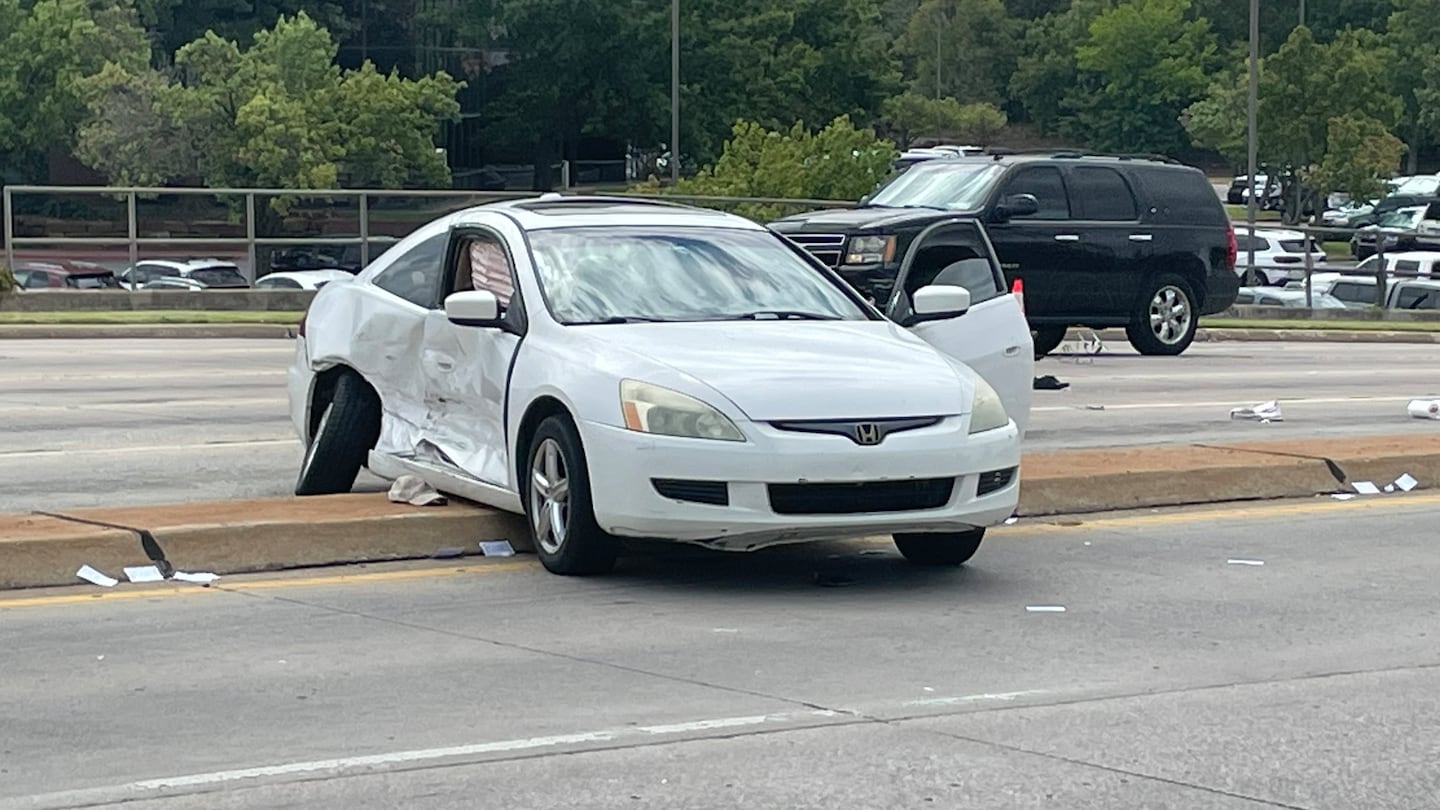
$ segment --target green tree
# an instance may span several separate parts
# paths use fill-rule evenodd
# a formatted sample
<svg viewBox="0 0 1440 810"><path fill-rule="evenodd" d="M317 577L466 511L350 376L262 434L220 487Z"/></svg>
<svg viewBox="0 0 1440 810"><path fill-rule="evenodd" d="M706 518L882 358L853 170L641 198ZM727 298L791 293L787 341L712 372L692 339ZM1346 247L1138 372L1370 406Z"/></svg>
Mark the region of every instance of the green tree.
<svg viewBox="0 0 1440 810"><path fill-rule="evenodd" d="M915 138L930 137L958 140L979 145L990 145L1007 124L1005 112L990 104L982 103L961 104L953 98L932 99L912 90L887 101L882 116L893 134L897 134L900 147L907 147Z"/></svg>
<svg viewBox="0 0 1440 810"><path fill-rule="evenodd" d="M1388 20L1387 42L1392 58L1390 69L1393 90L1403 101L1403 113L1400 128L1408 145L1408 166L1410 174L1416 172L1420 148L1440 141L1440 0L1394 0L1394 10Z"/></svg>
<svg viewBox="0 0 1440 810"><path fill-rule="evenodd" d="M1357 200L1373 199L1384 195L1386 179L1391 177L1405 149L1405 145L1377 120L1363 116L1352 115L1332 118L1329 122L1326 150L1322 163L1305 179L1321 199L1330 191L1343 190Z"/></svg>
<svg viewBox="0 0 1440 810"><path fill-rule="evenodd" d="M1006 85L1015 68L1018 42L1018 25L1009 15L1002 0L924 0L911 18L905 35L897 45L914 69L913 89L933 98L951 97L966 102L1003 103Z"/></svg>
<svg viewBox="0 0 1440 810"><path fill-rule="evenodd" d="M1094 146L1123 151L1146 152L1173 152L1189 144L1179 115L1206 91L1209 71L1217 62L1217 48L1207 20L1190 18L1191 0L1133 0L1104 11L1090 23L1088 36L1076 49L1076 64L1097 92L1073 96L1064 103L1074 114L1072 131Z"/></svg>
<svg viewBox="0 0 1440 810"><path fill-rule="evenodd" d="M1233 166L1245 165L1248 160L1248 71L1233 67L1223 70L1214 77L1206 95L1189 106L1181 116L1182 122L1195 146L1216 151Z"/></svg>
<svg viewBox="0 0 1440 810"><path fill-rule="evenodd" d="M258 32L274 25L280 17L303 12L330 30L344 33L350 25L347 19L358 19L358 14L351 16L343 4L332 0L136 0L141 20L154 39L157 53L166 59L184 45L213 31L226 40L248 41Z"/></svg>
<svg viewBox="0 0 1440 810"><path fill-rule="evenodd" d="M673 193L706 196L730 196L840 200L855 200L870 192L890 171L897 152L891 143L877 138L872 130L856 128L847 116L840 116L819 132L813 134L799 121L787 131L772 131L755 122L736 122L717 162L670 188ZM745 204L735 212L763 222L785 214L783 207L765 204ZM637 190L653 191L659 188L653 181Z"/></svg>
<svg viewBox="0 0 1440 810"><path fill-rule="evenodd" d="M1009 80L1009 94L1019 118L1035 124L1042 133L1055 134L1065 128L1075 98L1093 91L1080 86L1079 68L1076 63L1076 50L1088 37L1090 23L1112 4L1112 0L1074 0L1066 10L1046 15L1026 26L1015 69Z"/></svg>

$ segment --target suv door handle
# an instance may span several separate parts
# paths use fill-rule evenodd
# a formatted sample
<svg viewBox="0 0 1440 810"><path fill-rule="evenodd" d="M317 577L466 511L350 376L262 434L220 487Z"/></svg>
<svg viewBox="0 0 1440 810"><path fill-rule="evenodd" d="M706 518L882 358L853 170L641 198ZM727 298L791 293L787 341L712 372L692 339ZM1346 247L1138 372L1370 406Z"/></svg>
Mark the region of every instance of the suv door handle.
<svg viewBox="0 0 1440 810"><path fill-rule="evenodd" d="M1147 242L1152 241L1153 237L1151 234L1132 234L1128 237L1130 241L1139 242Z"/></svg>
<svg viewBox="0 0 1440 810"><path fill-rule="evenodd" d="M1055 241L1066 242L1076 242L1080 241L1080 236L1075 234L1058 234L1054 237Z"/></svg>

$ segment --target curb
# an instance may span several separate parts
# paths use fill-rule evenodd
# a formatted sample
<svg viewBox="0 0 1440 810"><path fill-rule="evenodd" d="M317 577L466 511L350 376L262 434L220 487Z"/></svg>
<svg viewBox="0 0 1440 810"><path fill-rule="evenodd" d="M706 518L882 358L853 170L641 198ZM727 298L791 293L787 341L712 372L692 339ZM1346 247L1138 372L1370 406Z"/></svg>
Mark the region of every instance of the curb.
<svg viewBox="0 0 1440 810"><path fill-rule="evenodd" d="M1296 328L1291 329L1212 328L1201 327L1196 330L1195 342L1289 342L1434 344L1440 342L1440 332L1313 329ZM1093 331L1104 343L1129 344L1124 329L1102 329ZM1066 341L1074 341L1091 332L1090 330L1071 330L1067 335ZM1066 356L1057 352L1049 356Z"/></svg>
<svg viewBox="0 0 1440 810"><path fill-rule="evenodd" d="M52 325L7 324L0 326L0 340L9 339L114 339L119 338L172 339L177 338L200 339L230 338L253 339L270 339L295 338L298 326L278 324L172 324L168 325L80 324Z"/></svg>
<svg viewBox="0 0 1440 810"><path fill-rule="evenodd" d="M316 566L479 554L479 541L504 538L519 552L532 551L523 518L456 500L437 508L390 504L383 493L70 511L63 513L0 515L0 589L76 585L75 571L86 563L119 578L122 567L148 565L161 560L179 570L231 574ZM1221 446L1172 445L1030 454L1023 459L1019 516L1031 518L1212 503L1307 497L1350 489L1347 482L1372 481L1382 487L1407 472L1429 490L1440 484L1440 433L1301 442L1256 442Z"/></svg>

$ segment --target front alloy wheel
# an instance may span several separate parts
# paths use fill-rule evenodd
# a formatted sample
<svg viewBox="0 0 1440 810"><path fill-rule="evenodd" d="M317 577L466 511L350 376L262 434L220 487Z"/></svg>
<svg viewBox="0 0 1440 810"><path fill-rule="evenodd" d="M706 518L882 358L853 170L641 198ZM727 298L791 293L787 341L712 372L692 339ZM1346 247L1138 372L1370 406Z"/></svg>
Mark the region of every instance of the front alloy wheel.
<svg viewBox="0 0 1440 810"><path fill-rule="evenodd" d="M587 465L580 436L572 420L566 414L547 417L539 426L530 441L521 494L537 555L548 570L561 575L603 574L614 566L619 553L619 542L601 529L595 519Z"/></svg>
<svg viewBox="0 0 1440 810"><path fill-rule="evenodd" d="M569 510L569 482L565 465L558 443L553 439L547 439L540 443L532 460L531 473L529 514L536 543L548 555L558 555L567 537Z"/></svg>

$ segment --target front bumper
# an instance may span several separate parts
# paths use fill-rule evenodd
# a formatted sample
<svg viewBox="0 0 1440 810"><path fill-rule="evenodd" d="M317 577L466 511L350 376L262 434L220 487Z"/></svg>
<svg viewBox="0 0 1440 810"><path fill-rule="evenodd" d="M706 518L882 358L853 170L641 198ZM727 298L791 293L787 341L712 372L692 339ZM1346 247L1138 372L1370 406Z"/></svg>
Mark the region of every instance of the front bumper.
<svg viewBox="0 0 1440 810"><path fill-rule="evenodd" d="M749 441L742 443L654 436L586 421L581 428L589 467L595 516L601 528L617 536L674 540L729 550L748 550L784 543L859 537L878 533L958 531L999 524L1015 512L1019 495L1020 440L1013 420L1007 427L968 436L969 416L948 419L935 426L890 435L878 446L862 447L841 436L790 432L751 422L741 423ZM857 484L955 478L944 504L905 511L798 514L777 513L770 484ZM655 479L715 485L722 482L727 501L723 505L666 497L656 489ZM1008 483L984 495L977 494L983 474L1014 469Z"/></svg>

